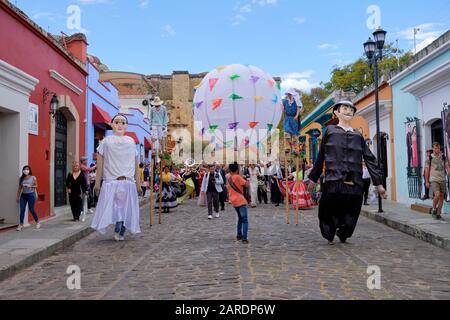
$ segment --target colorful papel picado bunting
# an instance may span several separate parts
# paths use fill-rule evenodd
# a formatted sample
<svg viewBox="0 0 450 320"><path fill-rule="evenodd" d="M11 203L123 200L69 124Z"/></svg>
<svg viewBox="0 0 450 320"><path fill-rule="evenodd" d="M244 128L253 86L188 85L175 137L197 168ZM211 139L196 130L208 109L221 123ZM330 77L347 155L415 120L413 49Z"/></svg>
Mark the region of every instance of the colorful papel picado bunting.
<svg viewBox="0 0 450 320"><path fill-rule="evenodd" d="M268 129L270 132L273 128L273 124L267 124Z"/></svg>
<svg viewBox="0 0 450 320"><path fill-rule="evenodd" d="M218 78L211 78L213 79L209 79L209 83L210 91L212 91L219 80Z"/></svg>
<svg viewBox="0 0 450 320"><path fill-rule="evenodd" d="M235 100L243 99L244 98L238 95L233 93L230 97L230 99Z"/></svg>
<svg viewBox="0 0 450 320"><path fill-rule="evenodd" d="M210 125L209 128L209 132L211 133L215 133L216 129L220 126L216 125Z"/></svg>
<svg viewBox="0 0 450 320"><path fill-rule="evenodd" d="M251 76L250 79L253 83L256 83L260 78L256 76Z"/></svg>
<svg viewBox="0 0 450 320"><path fill-rule="evenodd" d="M256 102L259 102L263 100L264 98L261 96L255 96L255 98L254 98Z"/></svg>
<svg viewBox="0 0 450 320"><path fill-rule="evenodd" d="M231 76L230 77L231 80L235 80L239 78L240 78L240 76L236 74L234 74Z"/></svg>
<svg viewBox="0 0 450 320"><path fill-rule="evenodd" d="M240 122L233 122L235 123L230 123L228 124L228 128L231 130L236 129L239 123Z"/></svg>
<svg viewBox="0 0 450 320"><path fill-rule="evenodd" d="M278 96L276 95L274 95L274 99L273 97L272 102L276 104L278 101Z"/></svg>
<svg viewBox="0 0 450 320"><path fill-rule="evenodd" d="M252 129L256 127L259 123L260 122L249 122L250 129L251 127Z"/></svg>
<svg viewBox="0 0 450 320"><path fill-rule="evenodd" d="M203 102L204 101L199 101L201 102L198 102L195 104L196 108L200 108L202 106Z"/></svg>
<svg viewBox="0 0 450 320"><path fill-rule="evenodd" d="M212 102L212 110L215 110L221 106L223 100L221 99L214 99Z"/></svg>

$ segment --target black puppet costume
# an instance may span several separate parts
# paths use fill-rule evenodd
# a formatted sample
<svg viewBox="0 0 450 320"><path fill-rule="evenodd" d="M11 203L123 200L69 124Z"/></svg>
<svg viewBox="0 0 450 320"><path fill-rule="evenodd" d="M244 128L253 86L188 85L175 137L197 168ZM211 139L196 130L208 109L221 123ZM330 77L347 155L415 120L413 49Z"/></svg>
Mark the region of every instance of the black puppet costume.
<svg viewBox="0 0 450 320"><path fill-rule="evenodd" d="M324 135L317 160L308 178L316 184L321 175L325 164L325 173L321 199L319 206L319 219L322 236L331 243L336 235L344 242L351 237L355 229L361 210L363 199L363 176L362 159L365 162L375 186L382 185L382 173L378 166L376 157L372 154L360 132L352 129L347 130L339 126L328 126Z"/></svg>

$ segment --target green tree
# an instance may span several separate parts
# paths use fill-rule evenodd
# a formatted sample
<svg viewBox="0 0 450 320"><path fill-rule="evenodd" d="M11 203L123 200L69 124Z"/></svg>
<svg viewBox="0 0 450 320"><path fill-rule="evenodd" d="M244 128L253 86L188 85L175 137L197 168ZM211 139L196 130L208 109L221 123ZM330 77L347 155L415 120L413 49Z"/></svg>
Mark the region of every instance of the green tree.
<svg viewBox="0 0 450 320"><path fill-rule="evenodd" d="M363 90L366 87L373 85L374 81L374 69L369 65L364 57L362 57L350 64L342 67L335 66L331 73L331 80L327 83L323 83L322 85L327 91L341 90L357 94ZM382 74L386 76L390 73L398 68L398 66L408 61L412 56L410 52L405 53L404 51L396 48L395 48L392 43L385 45L382 59L378 64L378 71L381 78Z"/></svg>
<svg viewBox="0 0 450 320"><path fill-rule="evenodd" d="M331 92L323 87L319 86L320 87L316 87L312 88L310 92L301 92L301 95L304 108L302 115L303 118L307 115L319 105Z"/></svg>

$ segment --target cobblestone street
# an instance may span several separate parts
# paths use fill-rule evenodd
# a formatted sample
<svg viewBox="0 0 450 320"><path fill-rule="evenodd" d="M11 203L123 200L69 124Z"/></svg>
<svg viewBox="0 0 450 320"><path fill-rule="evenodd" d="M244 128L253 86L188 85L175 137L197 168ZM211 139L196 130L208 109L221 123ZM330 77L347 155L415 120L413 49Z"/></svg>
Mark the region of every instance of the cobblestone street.
<svg viewBox="0 0 450 320"><path fill-rule="evenodd" d="M95 233L83 239L70 248L42 261L2 282L0 288L0 299L450 299L450 257L449 252L362 217L354 235L347 244L338 243L330 247L320 234L317 218L317 210L303 211L299 226L295 227L295 211L291 210L291 224L286 226L284 207L275 208L271 205L263 205L250 210L249 245L235 241L236 214L229 205L219 219L207 220L206 208L199 208L191 201L163 216L163 224L149 227L149 207L145 206L141 212L141 222L142 234L135 236L129 235L126 242L113 242L111 233L106 236ZM66 271L69 265L78 265L81 269L81 290L69 290L66 285L67 276ZM381 271L381 290L371 290L367 289L367 268L370 264L379 266Z"/></svg>

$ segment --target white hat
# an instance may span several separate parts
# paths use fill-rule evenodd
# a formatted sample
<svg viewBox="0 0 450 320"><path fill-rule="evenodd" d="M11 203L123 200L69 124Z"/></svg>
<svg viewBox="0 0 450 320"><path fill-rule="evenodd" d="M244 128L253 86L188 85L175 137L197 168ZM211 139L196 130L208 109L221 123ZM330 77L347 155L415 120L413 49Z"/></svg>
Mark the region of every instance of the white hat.
<svg viewBox="0 0 450 320"><path fill-rule="evenodd" d="M153 101L152 100L151 105L155 106L159 106L163 104L164 100L163 102L159 97L155 97Z"/></svg>
<svg viewBox="0 0 450 320"><path fill-rule="evenodd" d="M299 94L298 93L294 88L290 88L285 94L287 95L288 94L295 96Z"/></svg>
<svg viewBox="0 0 450 320"><path fill-rule="evenodd" d="M288 94L292 95L298 107L299 107L303 108L303 104L300 98L300 94L293 88L291 88L284 94L288 95Z"/></svg>

